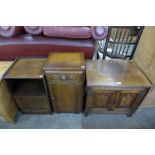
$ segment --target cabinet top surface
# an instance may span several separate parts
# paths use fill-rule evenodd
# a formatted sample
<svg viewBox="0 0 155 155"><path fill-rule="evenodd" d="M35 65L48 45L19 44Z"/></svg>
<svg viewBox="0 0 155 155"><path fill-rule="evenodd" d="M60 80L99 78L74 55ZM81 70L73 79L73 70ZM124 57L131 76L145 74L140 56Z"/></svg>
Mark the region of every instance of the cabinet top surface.
<svg viewBox="0 0 155 155"><path fill-rule="evenodd" d="M0 82L4 74L11 65L13 62L14 61L0 61Z"/></svg>
<svg viewBox="0 0 155 155"><path fill-rule="evenodd" d="M149 86L150 88L151 84L145 76L141 71L137 65L132 61L124 60L87 60L86 63L87 86L89 87L94 86Z"/></svg>
<svg viewBox="0 0 155 155"><path fill-rule="evenodd" d="M21 58L17 59L14 63L10 68L4 77L7 78L42 78L43 76L43 69L42 69L44 64L47 59L45 58Z"/></svg>
<svg viewBox="0 0 155 155"><path fill-rule="evenodd" d="M48 57L48 59L44 66L44 69L51 70L49 69L54 70L65 70L63 69L67 70L71 70L74 69L83 70L85 67L84 55L83 52L53 52L55 53L50 53Z"/></svg>

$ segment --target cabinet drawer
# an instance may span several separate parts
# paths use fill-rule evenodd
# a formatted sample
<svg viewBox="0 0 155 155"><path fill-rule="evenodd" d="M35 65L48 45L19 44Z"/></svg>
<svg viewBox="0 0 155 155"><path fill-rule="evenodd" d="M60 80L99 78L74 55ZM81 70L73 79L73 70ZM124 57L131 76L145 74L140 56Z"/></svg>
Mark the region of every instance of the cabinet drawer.
<svg viewBox="0 0 155 155"><path fill-rule="evenodd" d="M83 76L82 72L78 74L76 73L46 73L46 76L48 83L59 83L64 82L62 83L67 82L83 82Z"/></svg>

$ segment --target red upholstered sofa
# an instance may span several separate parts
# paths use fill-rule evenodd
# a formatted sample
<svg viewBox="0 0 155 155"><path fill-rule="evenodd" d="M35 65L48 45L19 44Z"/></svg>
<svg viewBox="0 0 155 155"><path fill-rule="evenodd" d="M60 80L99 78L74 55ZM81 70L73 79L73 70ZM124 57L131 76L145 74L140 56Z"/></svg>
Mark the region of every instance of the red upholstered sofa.
<svg viewBox="0 0 155 155"><path fill-rule="evenodd" d="M87 26L0 26L0 60L14 60L16 57L21 56L47 56L49 52L57 52L63 51L72 52L76 52L80 51L85 53L85 58L90 59L92 58L95 50L95 41L100 39L104 39L106 37L107 33L107 27L99 26L91 26L93 27Z"/></svg>

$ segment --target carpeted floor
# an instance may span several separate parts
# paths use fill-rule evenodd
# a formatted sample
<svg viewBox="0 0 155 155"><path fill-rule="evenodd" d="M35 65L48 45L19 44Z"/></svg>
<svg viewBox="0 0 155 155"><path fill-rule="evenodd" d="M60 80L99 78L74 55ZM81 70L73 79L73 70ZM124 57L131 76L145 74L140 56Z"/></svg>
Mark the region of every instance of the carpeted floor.
<svg viewBox="0 0 155 155"><path fill-rule="evenodd" d="M18 129L69 129L133 129L154 129L155 127L155 108L151 108L153 109L144 109L136 113L131 117L127 117L126 115L97 114L91 114L87 116L89 117L84 117L83 114L63 114L43 115L32 115L24 114L24 115L19 113L17 116L17 122L15 125L6 123L2 120L0 120L0 128L7 129L7 128Z"/></svg>

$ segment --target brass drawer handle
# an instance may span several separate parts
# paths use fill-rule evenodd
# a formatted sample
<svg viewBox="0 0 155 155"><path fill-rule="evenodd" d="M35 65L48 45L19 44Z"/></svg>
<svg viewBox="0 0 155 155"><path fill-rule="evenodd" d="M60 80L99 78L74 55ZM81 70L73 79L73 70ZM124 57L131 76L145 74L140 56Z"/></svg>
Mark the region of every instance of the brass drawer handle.
<svg viewBox="0 0 155 155"><path fill-rule="evenodd" d="M68 80L70 78L68 76L64 75L62 75L61 79L64 80Z"/></svg>
<svg viewBox="0 0 155 155"><path fill-rule="evenodd" d="M53 95L51 98L54 102L56 99Z"/></svg>

